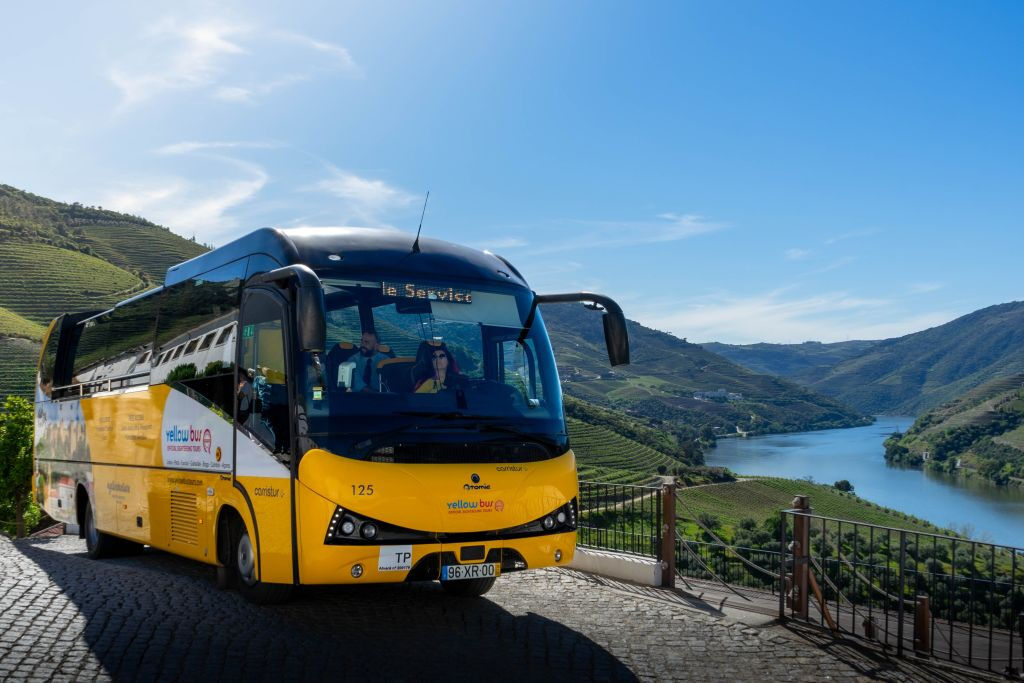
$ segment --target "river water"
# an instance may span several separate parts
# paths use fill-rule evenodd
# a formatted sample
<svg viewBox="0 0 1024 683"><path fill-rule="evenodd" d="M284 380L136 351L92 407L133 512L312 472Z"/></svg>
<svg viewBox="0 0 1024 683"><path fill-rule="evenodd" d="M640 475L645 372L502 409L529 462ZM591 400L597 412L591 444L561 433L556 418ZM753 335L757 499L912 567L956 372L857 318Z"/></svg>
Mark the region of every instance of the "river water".
<svg viewBox="0 0 1024 683"><path fill-rule="evenodd" d="M864 427L742 438L719 439L717 447L704 454L708 465L729 467L734 473L792 478L812 477L815 482L829 484L845 478L854 485L856 494L881 505L917 516L939 526L966 530L974 539L1024 547L1024 491L1019 488L1000 487L981 481L966 480L916 469L889 465L884 459L883 441L894 431L905 431L913 422L913 418L883 416L872 425Z"/></svg>

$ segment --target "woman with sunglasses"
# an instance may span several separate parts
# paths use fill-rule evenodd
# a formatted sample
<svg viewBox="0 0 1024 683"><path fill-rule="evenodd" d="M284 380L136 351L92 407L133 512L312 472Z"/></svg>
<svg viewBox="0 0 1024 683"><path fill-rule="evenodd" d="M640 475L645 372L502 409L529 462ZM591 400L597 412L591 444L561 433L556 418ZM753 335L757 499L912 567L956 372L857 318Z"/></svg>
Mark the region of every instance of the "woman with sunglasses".
<svg viewBox="0 0 1024 683"><path fill-rule="evenodd" d="M456 361L444 343L438 342L422 341L417 351L417 360L413 369L414 387L414 393L437 393L450 388L462 380Z"/></svg>

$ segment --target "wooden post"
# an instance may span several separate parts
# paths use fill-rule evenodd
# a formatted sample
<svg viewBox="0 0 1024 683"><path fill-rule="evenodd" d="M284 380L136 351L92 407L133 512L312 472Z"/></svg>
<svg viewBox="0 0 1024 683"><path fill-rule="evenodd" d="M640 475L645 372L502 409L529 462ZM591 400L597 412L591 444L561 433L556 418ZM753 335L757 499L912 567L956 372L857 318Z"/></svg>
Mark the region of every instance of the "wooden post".
<svg viewBox="0 0 1024 683"><path fill-rule="evenodd" d="M794 522L793 555L794 559L793 573L794 577L793 586L793 609L796 614L805 620L809 618L808 608L809 600L809 579L810 520L804 515L811 514L812 510L810 506L809 495L797 495L792 502L792 510L798 514L793 514Z"/></svg>
<svg viewBox="0 0 1024 683"><path fill-rule="evenodd" d="M675 495L676 487L674 483L665 483L662 488L662 519L663 525L661 531L661 587L675 588L676 560L675 556L676 512L676 506Z"/></svg>
<svg viewBox="0 0 1024 683"><path fill-rule="evenodd" d="M920 655L929 655L931 648L931 615L928 595L918 595L916 598L914 632L914 648L916 653Z"/></svg>

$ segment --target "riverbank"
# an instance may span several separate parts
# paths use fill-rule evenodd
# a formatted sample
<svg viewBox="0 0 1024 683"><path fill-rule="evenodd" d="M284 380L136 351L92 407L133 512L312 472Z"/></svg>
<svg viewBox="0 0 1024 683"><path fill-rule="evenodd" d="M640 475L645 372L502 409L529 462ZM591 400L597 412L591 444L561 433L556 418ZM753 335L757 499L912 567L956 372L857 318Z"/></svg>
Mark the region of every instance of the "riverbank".
<svg viewBox="0 0 1024 683"><path fill-rule="evenodd" d="M960 478L888 464L884 457L883 443L894 431L905 432L915 420L911 417L879 416L875 424L865 427L723 440L704 455L708 466L726 467L738 475L772 477L800 480L810 477L813 481L828 485L843 479L850 481L861 498L888 509L901 512L977 539L1024 547L1024 489L994 486L976 478Z"/></svg>

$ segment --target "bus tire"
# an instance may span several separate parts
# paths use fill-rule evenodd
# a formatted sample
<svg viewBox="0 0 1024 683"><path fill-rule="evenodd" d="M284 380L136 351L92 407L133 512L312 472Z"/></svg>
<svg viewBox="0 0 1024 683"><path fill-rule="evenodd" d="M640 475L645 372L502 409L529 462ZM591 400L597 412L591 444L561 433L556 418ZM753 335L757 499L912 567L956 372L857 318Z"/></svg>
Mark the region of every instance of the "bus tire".
<svg viewBox="0 0 1024 683"><path fill-rule="evenodd" d="M98 530L96 526L95 517L91 501L87 500L84 513L83 526L83 532L86 542L87 554L90 559L100 559L117 555L120 545L117 538Z"/></svg>
<svg viewBox="0 0 1024 683"><path fill-rule="evenodd" d="M240 594L248 601L260 605L281 603L287 601L290 596L292 586L288 584L275 584L262 582L256 578L256 560L255 545L250 538L248 530L241 520L235 519L232 537L232 564L231 568L236 578L236 583Z"/></svg>
<svg viewBox="0 0 1024 683"><path fill-rule="evenodd" d="M494 585L496 581L496 577L481 578L452 581L442 581L441 584L446 593L450 595L464 597L478 597L483 595L489 591Z"/></svg>

